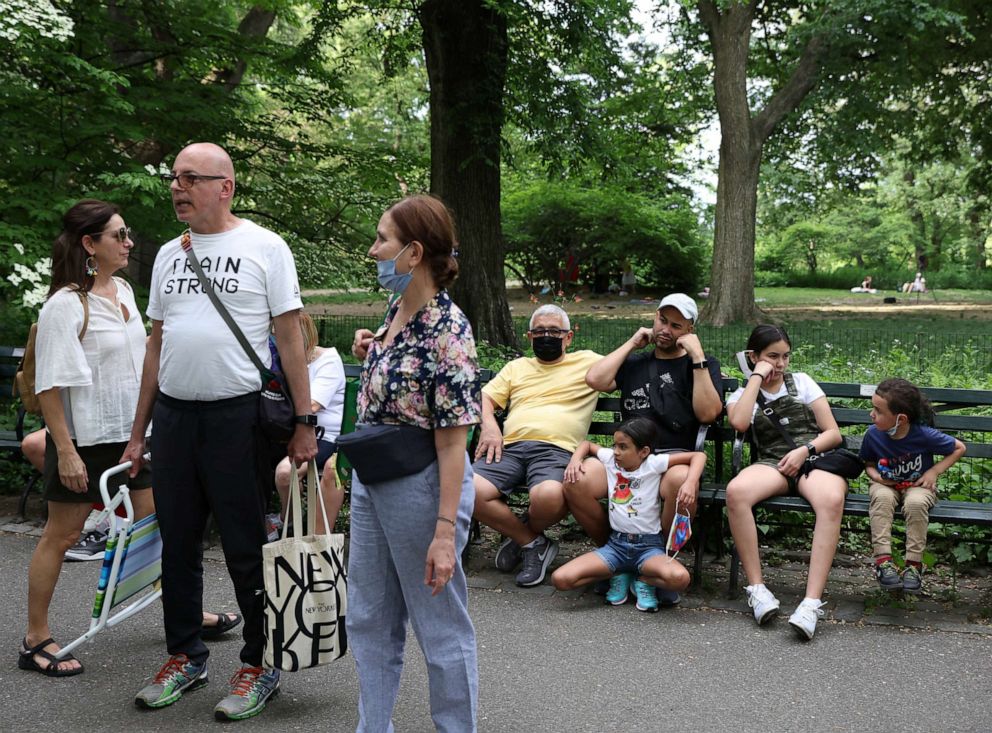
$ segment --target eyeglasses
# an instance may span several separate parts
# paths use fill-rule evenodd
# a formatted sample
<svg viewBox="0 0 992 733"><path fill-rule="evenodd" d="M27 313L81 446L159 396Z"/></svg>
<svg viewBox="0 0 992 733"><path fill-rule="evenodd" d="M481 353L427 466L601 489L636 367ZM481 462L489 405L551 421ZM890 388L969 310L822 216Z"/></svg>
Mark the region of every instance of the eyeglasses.
<svg viewBox="0 0 992 733"><path fill-rule="evenodd" d="M132 229L126 226L123 226L118 229L99 232L93 236L99 237L105 234L113 237L121 243L131 239Z"/></svg>
<svg viewBox="0 0 992 733"><path fill-rule="evenodd" d="M188 173L175 174L171 173L160 173L159 176L164 182L170 184L174 181L178 181L178 185L181 190L188 190L194 186L198 181L205 180L225 180L228 176L213 176Z"/></svg>
<svg viewBox="0 0 992 733"><path fill-rule="evenodd" d="M568 334L568 330L564 330L555 328L537 328L531 330L530 333L535 337L542 337L549 336L555 338L562 338Z"/></svg>

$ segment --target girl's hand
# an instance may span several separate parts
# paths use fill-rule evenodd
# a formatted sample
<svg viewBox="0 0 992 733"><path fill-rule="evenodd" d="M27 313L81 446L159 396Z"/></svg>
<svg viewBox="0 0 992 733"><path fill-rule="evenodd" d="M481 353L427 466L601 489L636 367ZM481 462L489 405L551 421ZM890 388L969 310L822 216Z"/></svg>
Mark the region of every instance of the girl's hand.
<svg viewBox="0 0 992 733"><path fill-rule="evenodd" d="M88 475L85 465L75 450L58 451L58 470L61 483L67 488L76 493L85 493L88 488Z"/></svg>
<svg viewBox="0 0 992 733"><path fill-rule="evenodd" d="M584 473L583 461L573 457L569 462L564 472L564 483L574 483L578 481Z"/></svg>
<svg viewBox="0 0 992 733"><path fill-rule="evenodd" d="M798 447L785 455L780 461L778 465L779 472L788 477L794 477L799 473L808 457L808 453L805 447Z"/></svg>
<svg viewBox="0 0 992 733"><path fill-rule="evenodd" d="M912 485L922 487L931 491L936 491L936 482L939 474L932 468L926 471L920 478L915 481Z"/></svg>
<svg viewBox="0 0 992 733"><path fill-rule="evenodd" d="M447 583L451 580L456 563L454 534L453 527L450 532L440 536L436 533L429 547L426 560L424 582L433 588L431 596L435 596L442 592Z"/></svg>
<svg viewBox="0 0 992 733"><path fill-rule="evenodd" d="M767 385L770 377L774 373L774 369L773 365L766 361L758 361L753 368L752 373L761 376L763 385Z"/></svg>
<svg viewBox="0 0 992 733"><path fill-rule="evenodd" d="M697 500L699 487L697 483L686 480L680 487L676 495L676 511L682 510L683 513L691 515L695 508Z"/></svg>

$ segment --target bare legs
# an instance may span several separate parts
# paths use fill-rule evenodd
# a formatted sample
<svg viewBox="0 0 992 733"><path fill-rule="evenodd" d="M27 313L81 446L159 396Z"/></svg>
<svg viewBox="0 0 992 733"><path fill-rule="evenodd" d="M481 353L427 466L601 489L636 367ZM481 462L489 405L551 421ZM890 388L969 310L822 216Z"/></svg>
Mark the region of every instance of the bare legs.
<svg viewBox="0 0 992 733"><path fill-rule="evenodd" d="M766 498L787 493L787 479L771 466L756 464L743 469L728 485L727 492L728 517L735 545L749 584L754 585L763 583L756 525L753 514L753 506ZM826 472L814 470L798 484L799 493L810 503L816 515L806 592L808 598L821 598L839 541L840 523L847 486L843 478Z"/></svg>
<svg viewBox="0 0 992 733"><path fill-rule="evenodd" d="M328 521L331 525L330 531L333 531L333 526L343 503L343 491L338 489L336 481L333 457L326 464L320 480L320 493L323 500ZM281 516L285 520L286 510L288 503L290 476L290 462L288 458L284 458L277 466L275 476L275 482L282 509ZM329 532L324 526L323 518L317 506L309 509L316 511L315 532L320 535ZM308 466L304 465L297 468L297 474L300 479L305 478Z"/></svg>
<svg viewBox="0 0 992 733"><path fill-rule="evenodd" d="M505 502L501 493L490 481L476 474L474 478L474 483L476 492L474 516L479 522L494 529L522 546L528 544L537 538L546 528L556 523L568 514L568 509L561 483L556 481L542 481L530 489L529 524L522 523Z"/></svg>

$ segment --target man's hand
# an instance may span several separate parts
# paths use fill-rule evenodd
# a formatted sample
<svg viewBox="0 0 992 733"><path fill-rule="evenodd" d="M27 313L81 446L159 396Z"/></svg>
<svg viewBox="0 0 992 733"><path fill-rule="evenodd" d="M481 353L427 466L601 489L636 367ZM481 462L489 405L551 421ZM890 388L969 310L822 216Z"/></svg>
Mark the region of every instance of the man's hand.
<svg viewBox="0 0 992 733"><path fill-rule="evenodd" d="M355 331L352 349L352 355L363 361L366 358L369 347L374 336L374 334L371 330L362 328Z"/></svg>
<svg viewBox="0 0 992 733"><path fill-rule="evenodd" d="M677 339L676 344L681 347L686 351L692 362L697 363L705 359L705 355L700 341L697 335L693 333L688 333L681 336Z"/></svg>
<svg viewBox="0 0 992 733"><path fill-rule="evenodd" d="M648 327L640 327L630 339L634 350L641 349L653 343L654 336L652 328Z"/></svg>
<svg viewBox="0 0 992 733"><path fill-rule="evenodd" d="M317 444L315 430L311 425L297 424L294 433L287 445L287 455L295 466L299 466L304 465L317 456Z"/></svg>
<svg viewBox="0 0 992 733"><path fill-rule="evenodd" d="M142 467L144 462L144 456L146 452L146 441L144 437L139 438L133 438L128 442L118 463L124 463L130 461L132 464L128 471L129 478L135 478Z"/></svg>
<svg viewBox="0 0 992 733"><path fill-rule="evenodd" d="M481 431L480 438L475 455L476 461L485 454L486 460L486 464L490 464L494 462L500 462L502 453L503 441L503 437L498 427L492 426L487 426L484 422Z"/></svg>

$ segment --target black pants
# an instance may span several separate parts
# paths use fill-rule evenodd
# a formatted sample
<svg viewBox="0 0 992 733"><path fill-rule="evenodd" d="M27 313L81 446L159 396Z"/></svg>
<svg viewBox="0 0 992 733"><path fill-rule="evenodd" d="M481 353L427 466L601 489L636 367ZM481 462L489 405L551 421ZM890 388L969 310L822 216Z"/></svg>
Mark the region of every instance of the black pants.
<svg viewBox="0 0 992 733"><path fill-rule="evenodd" d="M261 666L264 644L262 546L266 541L264 526L264 500L259 481L267 455L258 427L258 392L238 397L211 402L182 401L160 394L153 412L152 450L154 477L153 493L162 537L163 604L167 645L170 655L182 653L198 662L206 659L209 652L200 637L202 622L202 538L209 513L214 516L241 613L244 617L242 663Z"/></svg>

